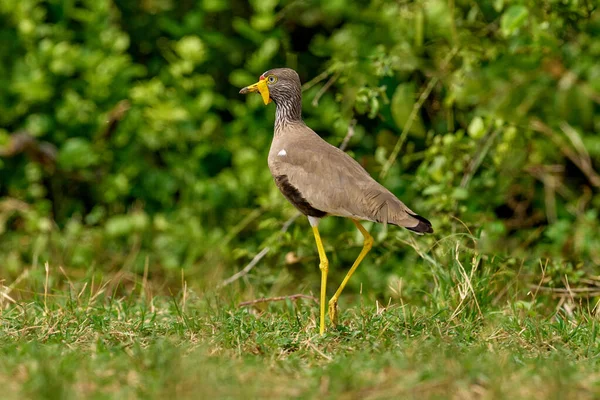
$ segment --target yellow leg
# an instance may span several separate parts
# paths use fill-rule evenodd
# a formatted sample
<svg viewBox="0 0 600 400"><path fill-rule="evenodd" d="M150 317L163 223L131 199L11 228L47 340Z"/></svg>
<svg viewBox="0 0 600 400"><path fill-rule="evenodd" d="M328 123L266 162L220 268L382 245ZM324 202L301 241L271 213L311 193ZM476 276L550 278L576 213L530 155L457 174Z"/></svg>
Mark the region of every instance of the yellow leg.
<svg viewBox="0 0 600 400"><path fill-rule="evenodd" d="M325 312L326 290L327 277L328 271L328 267L329 263L323 246L317 226L312 227L316 242L319 255L320 262L319 267L321 271L321 284L320 307L320 327L319 331L322 336L325 330Z"/></svg>
<svg viewBox="0 0 600 400"><path fill-rule="evenodd" d="M363 247L360 253L339 287L329 302L329 314L332 325L337 325L337 303L338 299L350 278L364 258L371 249L374 241L372 237L366 229L357 221L353 220L354 223L363 235L364 239Z"/></svg>

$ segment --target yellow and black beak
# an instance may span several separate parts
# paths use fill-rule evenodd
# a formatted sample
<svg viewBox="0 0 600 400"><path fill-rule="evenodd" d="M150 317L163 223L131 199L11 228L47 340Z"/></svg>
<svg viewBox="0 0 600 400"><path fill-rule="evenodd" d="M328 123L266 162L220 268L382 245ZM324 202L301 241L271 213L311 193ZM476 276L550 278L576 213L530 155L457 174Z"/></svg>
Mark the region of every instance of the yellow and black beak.
<svg viewBox="0 0 600 400"><path fill-rule="evenodd" d="M265 78L261 76L260 80L256 83L246 87L240 90L239 94L245 94L253 92L259 92L263 100L265 105L269 104L272 101L270 97L267 82Z"/></svg>

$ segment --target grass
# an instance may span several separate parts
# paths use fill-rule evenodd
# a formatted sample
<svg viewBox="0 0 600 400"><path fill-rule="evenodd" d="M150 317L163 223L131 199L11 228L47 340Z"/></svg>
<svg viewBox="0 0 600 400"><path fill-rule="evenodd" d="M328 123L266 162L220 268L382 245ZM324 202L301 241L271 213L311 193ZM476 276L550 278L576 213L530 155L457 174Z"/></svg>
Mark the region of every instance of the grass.
<svg viewBox="0 0 600 400"><path fill-rule="evenodd" d="M483 285L444 285L444 273L439 272L438 295L417 304L394 302L384 308L366 295L349 296L342 304L341 326L320 337L317 332L318 307L310 298L239 307L237 303L244 295L239 287L219 292L205 291L199 295L186 288L174 295L151 295L146 279L128 284L115 284L115 278L102 286L89 277L59 283L55 276L41 273L27 298L13 302L7 287L0 288L5 294L0 319L0 385L3 399L138 398L317 398L366 399L427 398L488 399L504 398L539 399L591 399L600 397L600 352L599 321L593 310L564 300L557 312L541 312L554 300L537 296L528 302L514 301L495 306ZM453 307L442 306L445 297ZM456 275L468 279L468 272Z"/></svg>

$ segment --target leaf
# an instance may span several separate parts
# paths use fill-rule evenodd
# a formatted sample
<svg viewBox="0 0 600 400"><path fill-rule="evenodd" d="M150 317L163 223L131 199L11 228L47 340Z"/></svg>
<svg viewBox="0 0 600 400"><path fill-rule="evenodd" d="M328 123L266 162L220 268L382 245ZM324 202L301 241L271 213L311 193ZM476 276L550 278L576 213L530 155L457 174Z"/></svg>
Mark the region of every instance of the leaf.
<svg viewBox="0 0 600 400"><path fill-rule="evenodd" d="M65 169L70 170L86 168L91 166L97 163L98 157L93 148L90 142L82 138L71 138L65 142L60 151L58 159L60 165Z"/></svg>
<svg viewBox="0 0 600 400"><path fill-rule="evenodd" d="M479 139L483 137L485 133L485 128L483 120L481 117L478 116L474 118L473 119L469 125L468 130L468 134L474 139Z"/></svg>
<svg viewBox="0 0 600 400"><path fill-rule="evenodd" d="M199 64L205 60L206 54L206 50L205 46L203 42L199 37L195 36L186 36L176 42L174 47L176 52L182 59L190 61L195 64Z"/></svg>
<svg viewBox="0 0 600 400"><path fill-rule="evenodd" d="M113 237L126 236L135 233L143 232L149 225L149 219L146 213L140 212L135 212L135 213L124 215L116 215L111 217L106 221L105 230L108 236Z"/></svg>
<svg viewBox="0 0 600 400"><path fill-rule="evenodd" d="M529 12L527 8L523 5L513 5L505 11L501 18L501 30L505 37L511 36L520 28L526 23Z"/></svg>
<svg viewBox="0 0 600 400"><path fill-rule="evenodd" d="M391 105L391 111L394 121L400 130L405 128L403 127L407 124L415 103L415 85L412 83L404 83L399 85L398 85L392 98ZM417 115L408 132L421 137L425 135L425 129L422 121L419 115Z"/></svg>
<svg viewBox="0 0 600 400"><path fill-rule="evenodd" d="M452 193L452 197L457 200L464 200L468 199L469 195L469 193L466 189L458 187L454 189Z"/></svg>

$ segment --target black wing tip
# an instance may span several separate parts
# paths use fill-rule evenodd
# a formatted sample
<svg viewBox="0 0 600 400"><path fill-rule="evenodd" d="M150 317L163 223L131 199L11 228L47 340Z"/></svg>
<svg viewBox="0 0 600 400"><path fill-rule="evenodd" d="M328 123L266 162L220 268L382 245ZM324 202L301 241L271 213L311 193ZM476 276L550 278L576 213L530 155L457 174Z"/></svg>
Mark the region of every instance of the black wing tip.
<svg viewBox="0 0 600 400"><path fill-rule="evenodd" d="M416 226L412 227L405 227L409 230L419 233L433 233L434 231L432 227L432 225L430 221L423 217L415 214L408 214L410 215L419 221L419 222Z"/></svg>

